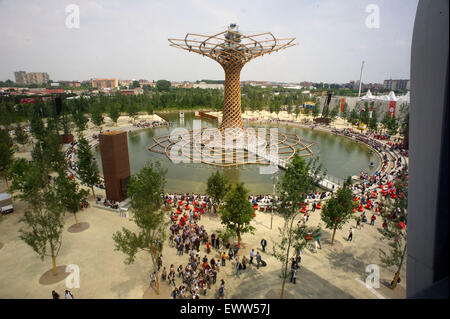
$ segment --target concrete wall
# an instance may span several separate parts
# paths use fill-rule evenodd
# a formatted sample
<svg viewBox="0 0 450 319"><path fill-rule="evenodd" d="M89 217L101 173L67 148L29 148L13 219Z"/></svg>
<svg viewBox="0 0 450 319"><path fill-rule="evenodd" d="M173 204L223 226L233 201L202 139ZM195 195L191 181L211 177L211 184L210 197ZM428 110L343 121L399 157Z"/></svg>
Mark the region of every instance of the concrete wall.
<svg viewBox="0 0 450 319"><path fill-rule="evenodd" d="M439 185L442 172L443 138L448 132L443 131L444 118L449 114L443 111L448 108L448 64L449 53L448 49L449 29L449 0L420 0L415 21L411 54L411 107L409 132L410 136L410 160L408 206L407 297L415 297L419 293L433 285L446 274L441 272L437 277L437 271L445 260L445 246L442 251L442 238L446 239L447 255L448 259L448 197L444 195L447 207L439 207L439 192L444 190Z"/></svg>

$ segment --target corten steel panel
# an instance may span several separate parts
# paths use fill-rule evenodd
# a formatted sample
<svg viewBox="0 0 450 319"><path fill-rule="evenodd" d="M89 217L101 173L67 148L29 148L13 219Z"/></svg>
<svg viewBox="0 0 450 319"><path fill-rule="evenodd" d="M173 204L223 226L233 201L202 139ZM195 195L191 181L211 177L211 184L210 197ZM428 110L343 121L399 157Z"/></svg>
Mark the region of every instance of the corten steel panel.
<svg viewBox="0 0 450 319"><path fill-rule="evenodd" d="M116 131L112 132L105 132L99 136L103 170L106 190L106 195L107 199L112 199L116 201L121 201L126 198L126 194L123 193L121 185L121 180L130 177L130 170L127 137L127 132L121 131Z"/></svg>

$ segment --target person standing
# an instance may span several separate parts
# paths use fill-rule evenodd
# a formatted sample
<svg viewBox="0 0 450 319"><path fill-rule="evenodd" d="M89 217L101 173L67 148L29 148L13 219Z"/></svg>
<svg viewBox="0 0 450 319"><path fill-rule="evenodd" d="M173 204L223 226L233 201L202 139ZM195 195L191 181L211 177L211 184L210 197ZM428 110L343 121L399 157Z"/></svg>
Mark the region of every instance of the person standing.
<svg viewBox="0 0 450 319"><path fill-rule="evenodd" d="M263 238L261 241L262 251L265 252L265 248L267 245L267 241Z"/></svg>
<svg viewBox="0 0 450 319"><path fill-rule="evenodd" d="M218 290L218 295L219 299L224 299L225 283L223 279L222 278L220 286Z"/></svg>
<svg viewBox="0 0 450 319"><path fill-rule="evenodd" d="M253 264L253 259L255 255L254 250L253 248L250 253L250 259L249 264Z"/></svg>
<svg viewBox="0 0 450 319"><path fill-rule="evenodd" d="M241 266L242 267L238 257L236 259L236 266L235 264L236 272L236 276L239 276L241 270Z"/></svg>
<svg viewBox="0 0 450 319"><path fill-rule="evenodd" d="M319 249L322 249L320 240L321 236L320 232L319 234L316 238L316 241L319 246Z"/></svg>
<svg viewBox="0 0 450 319"><path fill-rule="evenodd" d="M371 218L370 226L371 224L373 226L376 219L376 217L374 213Z"/></svg>
<svg viewBox="0 0 450 319"><path fill-rule="evenodd" d="M166 267L163 267L163 270L161 276L162 281L165 281L167 277L167 274Z"/></svg>
<svg viewBox="0 0 450 319"><path fill-rule="evenodd" d="M156 276L156 272L153 272L151 276L151 280L150 284L151 288L152 286L156 287L156 278L157 280Z"/></svg>
<svg viewBox="0 0 450 319"><path fill-rule="evenodd" d="M157 263L158 267L158 271L159 271L161 267L163 262L163 257L161 253L160 256L158 258Z"/></svg>
<svg viewBox="0 0 450 319"><path fill-rule="evenodd" d="M60 297L58 293L54 290L52 292L52 298L55 299L59 299Z"/></svg>
<svg viewBox="0 0 450 319"><path fill-rule="evenodd" d="M172 298L175 299L176 299L177 295L178 295L178 291L177 287L175 287L171 294Z"/></svg>
<svg viewBox="0 0 450 319"><path fill-rule="evenodd" d="M352 241L353 235L353 231L354 233L353 227L350 227L349 235L347 239L347 241Z"/></svg>
<svg viewBox="0 0 450 319"><path fill-rule="evenodd" d="M257 252L256 257L257 264L257 268L259 269L261 262L261 254L260 256L259 252Z"/></svg>
<svg viewBox="0 0 450 319"><path fill-rule="evenodd" d="M73 295L71 291L67 290L65 290L65 299L73 299Z"/></svg>

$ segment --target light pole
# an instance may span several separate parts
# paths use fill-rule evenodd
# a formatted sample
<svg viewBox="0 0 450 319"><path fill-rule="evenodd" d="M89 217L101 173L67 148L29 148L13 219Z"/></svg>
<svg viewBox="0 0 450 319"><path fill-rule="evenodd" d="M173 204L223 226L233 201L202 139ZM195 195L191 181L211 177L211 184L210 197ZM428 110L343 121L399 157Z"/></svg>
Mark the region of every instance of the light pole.
<svg viewBox="0 0 450 319"><path fill-rule="evenodd" d="M362 61L362 63L360 75L359 86L359 91L358 96L359 98L361 93L361 89L362 81L361 83L362 77L362 75L364 64L366 62Z"/></svg>
<svg viewBox="0 0 450 319"><path fill-rule="evenodd" d="M278 178L277 171L272 175L273 183L273 193L271 209L271 221L270 228L272 231L273 217L273 213L275 197L276 183L278 182Z"/></svg>

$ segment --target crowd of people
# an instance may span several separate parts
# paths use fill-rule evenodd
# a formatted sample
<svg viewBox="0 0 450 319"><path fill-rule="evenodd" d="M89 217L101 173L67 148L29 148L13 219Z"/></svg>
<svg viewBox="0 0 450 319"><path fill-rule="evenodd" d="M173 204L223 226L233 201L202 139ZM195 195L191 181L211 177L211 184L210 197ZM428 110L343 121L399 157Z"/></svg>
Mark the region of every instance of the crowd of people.
<svg viewBox="0 0 450 319"><path fill-rule="evenodd" d="M208 233L204 226L199 224L201 216L209 212L214 214L213 203L210 197L206 195L190 194L165 194L164 199L164 204L172 222L170 226L169 247L175 249L178 256L188 256L187 264L177 266L172 264L167 268L163 263L162 254L158 259L158 272L153 272L150 277L150 285L155 286L158 277L169 285L174 287L171 293L171 298L189 298L198 299L219 283L218 278L221 268L229 266L233 267L234 272L237 277L250 266L262 267L267 264L262 258L260 252L252 249L248 257L241 253L241 243L233 243L227 238L219 233ZM215 294L215 298L225 298L225 280L221 279ZM268 241L261 239L261 248L264 253Z"/></svg>
<svg viewBox="0 0 450 319"><path fill-rule="evenodd" d="M142 128L153 128L168 125L168 123L166 122L153 121L150 123L146 121L140 121L142 122L135 123L134 122L133 127Z"/></svg>

